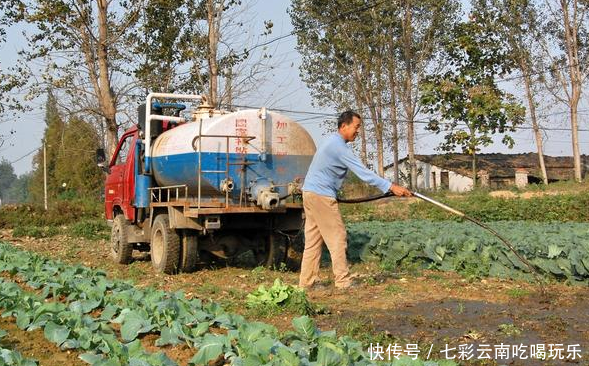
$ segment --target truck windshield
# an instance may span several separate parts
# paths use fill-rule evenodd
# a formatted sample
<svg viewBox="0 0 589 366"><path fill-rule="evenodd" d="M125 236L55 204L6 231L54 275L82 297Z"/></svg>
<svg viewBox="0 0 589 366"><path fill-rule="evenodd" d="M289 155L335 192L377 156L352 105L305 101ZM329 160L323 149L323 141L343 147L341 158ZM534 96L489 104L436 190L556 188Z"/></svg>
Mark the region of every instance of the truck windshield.
<svg viewBox="0 0 589 366"><path fill-rule="evenodd" d="M133 135L129 135L121 142L120 147L117 153L117 157L115 161L115 165L118 165L123 164L126 162L127 158L130 148L132 140Z"/></svg>

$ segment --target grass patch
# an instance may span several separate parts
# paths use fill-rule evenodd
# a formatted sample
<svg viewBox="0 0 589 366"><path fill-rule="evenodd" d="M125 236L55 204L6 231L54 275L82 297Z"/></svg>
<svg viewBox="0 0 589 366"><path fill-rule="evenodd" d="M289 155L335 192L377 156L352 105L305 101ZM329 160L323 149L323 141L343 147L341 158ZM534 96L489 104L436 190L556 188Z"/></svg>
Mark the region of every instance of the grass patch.
<svg viewBox="0 0 589 366"><path fill-rule="evenodd" d="M400 294L405 292L405 289L402 287L397 285L391 284L390 284L386 286L384 290L387 294Z"/></svg>
<svg viewBox="0 0 589 366"><path fill-rule="evenodd" d="M512 298L517 299L528 296L531 292L527 290L520 288L512 288L508 290L507 291L507 296L511 297Z"/></svg>
<svg viewBox="0 0 589 366"><path fill-rule="evenodd" d="M503 323L505 324L500 324L498 328L500 332L508 336L517 336L521 334L522 330L514 325L507 323Z"/></svg>
<svg viewBox="0 0 589 366"><path fill-rule="evenodd" d="M213 295L218 293L221 292L221 288L217 285L213 283L208 282L204 282L199 288L199 292L209 295Z"/></svg>
<svg viewBox="0 0 589 366"><path fill-rule="evenodd" d="M13 237L23 237L44 238L51 237L59 234L60 231L58 227L50 226L41 227L35 226L18 226L14 228L13 233L12 232Z"/></svg>
<svg viewBox="0 0 589 366"><path fill-rule="evenodd" d="M110 229L104 220L98 219L88 219L76 223L71 226L70 232L72 236L81 237L92 240L103 239L108 239L110 236Z"/></svg>
<svg viewBox="0 0 589 366"><path fill-rule="evenodd" d="M520 298L528 296L531 292L525 289L515 288L513 288L506 291L507 295L512 298Z"/></svg>

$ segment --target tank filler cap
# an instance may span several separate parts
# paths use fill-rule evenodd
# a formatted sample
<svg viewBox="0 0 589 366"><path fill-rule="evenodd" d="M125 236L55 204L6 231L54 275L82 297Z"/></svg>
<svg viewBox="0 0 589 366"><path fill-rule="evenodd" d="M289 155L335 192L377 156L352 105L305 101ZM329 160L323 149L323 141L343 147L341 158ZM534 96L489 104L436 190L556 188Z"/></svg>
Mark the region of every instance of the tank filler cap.
<svg viewBox="0 0 589 366"><path fill-rule="evenodd" d="M223 114L223 112L214 108L214 106L209 103L207 97L204 95L202 95L202 100L198 106L192 108L191 113L191 117L193 121L197 121L201 119L206 119Z"/></svg>

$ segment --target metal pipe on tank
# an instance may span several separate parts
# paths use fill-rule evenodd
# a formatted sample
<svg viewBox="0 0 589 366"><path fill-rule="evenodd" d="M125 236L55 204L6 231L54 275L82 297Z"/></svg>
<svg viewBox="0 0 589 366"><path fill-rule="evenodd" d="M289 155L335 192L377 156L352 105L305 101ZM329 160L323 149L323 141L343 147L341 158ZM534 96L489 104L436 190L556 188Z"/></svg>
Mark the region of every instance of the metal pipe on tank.
<svg viewBox="0 0 589 366"><path fill-rule="evenodd" d="M172 99L197 100L202 100L202 96L198 95L163 93L149 93L146 99L145 128L145 135L144 139L145 151L145 171L148 175L151 171L151 121L154 120L182 122L186 121L186 119L182 117L168 116L156 115L152 115L151 106L152 108L151 102L153 98Z"/></svg>
<svg viewBox="0 0 589 366"><path fill-rule="evenodd" d="M262 107L259 111L258 115L261 120L262 126L261 140L261 144L260 161L265 162L266 160L266 150L267 152L266 143L266 128L267 112L266 107Z"/></svg>

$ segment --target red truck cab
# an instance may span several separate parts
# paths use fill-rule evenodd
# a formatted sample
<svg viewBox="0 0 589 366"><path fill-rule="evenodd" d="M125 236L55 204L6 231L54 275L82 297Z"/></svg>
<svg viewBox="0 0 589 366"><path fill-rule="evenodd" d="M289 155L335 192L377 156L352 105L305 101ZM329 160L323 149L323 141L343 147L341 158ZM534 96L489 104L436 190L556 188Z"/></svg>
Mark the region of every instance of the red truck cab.
<svg viewBox="0 0 589 366"><path fill-rule="evenodd" d="M105 214L106 218L110 223L119 214L123 214L128 222L134 222L136 217L136 211L134 205L135 173L135 148L138 138L138 128L135 126L126 131L120 139L116 149L108 166L109 167L105 183Z"/></svg>

